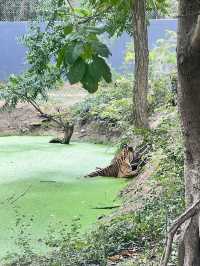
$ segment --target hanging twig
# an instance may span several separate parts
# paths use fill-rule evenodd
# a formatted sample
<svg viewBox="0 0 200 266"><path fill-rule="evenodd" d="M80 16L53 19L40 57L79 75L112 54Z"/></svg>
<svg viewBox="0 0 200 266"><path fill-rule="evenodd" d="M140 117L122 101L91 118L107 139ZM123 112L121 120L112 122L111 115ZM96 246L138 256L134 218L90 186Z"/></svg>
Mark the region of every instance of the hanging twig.
<svg viewBox="0 0 200 266"><path fill-rule="evenodd" d="M163 255L161 259L160 266L167 266L169 261L170 256L172 251L172 246L174 237L179 227L188 220L192 217L199 213L200 209L200 200L199 200L195 203L187 210L176 220L173 222L169 230L167 238L166 245Z"/></svg>

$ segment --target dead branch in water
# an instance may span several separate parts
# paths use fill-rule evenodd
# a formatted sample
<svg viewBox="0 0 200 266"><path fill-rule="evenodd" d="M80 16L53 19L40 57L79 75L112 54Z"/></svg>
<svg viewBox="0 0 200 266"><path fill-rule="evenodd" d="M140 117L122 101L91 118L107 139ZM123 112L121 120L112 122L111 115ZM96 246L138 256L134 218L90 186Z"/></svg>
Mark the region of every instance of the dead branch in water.
<svg viewBox="0 0 200 266"><path fill-rule="evenodd" d="M107 210L112 209L118 208L121 206L119 205L114 205L116 206L112 206L98 207L94 207L90 209L94 209L99 210L104 210L109 209Z"/></svg>
<svg viewBox="0 0 200 266"><path fill-rule="evenodd" d="M58 181L50 180L41 180L40 183L56 183Z"/></svg>
<svg viewBox="0 0 200 266"><path fill-rule="evenodd" d="M33 185L29 185L24 192L23 192L12 201L9 203L12 204L16 203L16 201L17 201L21 198L25 196L32 186Z"/></svg>

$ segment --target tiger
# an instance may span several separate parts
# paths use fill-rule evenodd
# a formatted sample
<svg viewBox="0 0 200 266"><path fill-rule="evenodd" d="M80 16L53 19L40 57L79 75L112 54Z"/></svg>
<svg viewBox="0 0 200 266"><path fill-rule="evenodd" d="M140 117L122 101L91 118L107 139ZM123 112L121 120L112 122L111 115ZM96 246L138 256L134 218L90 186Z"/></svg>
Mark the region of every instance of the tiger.
<svg viewBox="0 0 200 266"><path fill-rule="evenodd" d="M134 159L134 157L135 155L132 147L128 145L124 145L124 146L121 152L115 156L110 165L105 168L99 168L95 171L87 175L87 177L105 176L108 177L131 177L135 176L137 171L135 170L134 172L132 169L131 163Z"/></svg>

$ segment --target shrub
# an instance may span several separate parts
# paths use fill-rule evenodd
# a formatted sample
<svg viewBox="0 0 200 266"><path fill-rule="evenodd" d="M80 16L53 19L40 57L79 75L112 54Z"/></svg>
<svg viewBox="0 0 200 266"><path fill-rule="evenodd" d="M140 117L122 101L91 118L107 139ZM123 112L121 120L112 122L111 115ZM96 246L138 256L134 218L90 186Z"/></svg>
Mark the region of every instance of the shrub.
<svg viewBox="0 0 200 266"><path fill-rule="evenodd" d="M105 124L109 124L116 127L120 125L121 121L128 123L130 123L132 115L132 102L131 98L132 92L132 81L124 78L120 77L114 83L110 85L102 84L100 88L96 94L87 98L81 103L76 105L73 110L73 116L75 120L82 124L92 121L104 122Z"/></svg>

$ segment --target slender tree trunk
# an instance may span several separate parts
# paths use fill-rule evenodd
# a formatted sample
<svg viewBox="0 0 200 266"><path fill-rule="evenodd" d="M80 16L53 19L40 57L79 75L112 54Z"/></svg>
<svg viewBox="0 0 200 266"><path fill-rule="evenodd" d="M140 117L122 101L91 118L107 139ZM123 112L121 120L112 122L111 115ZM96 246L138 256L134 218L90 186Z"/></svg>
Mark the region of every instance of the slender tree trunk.
<svg viewBox="0 0 200 266"><path fill-rule="evenodd" d="M179 0L179 14L178 37L178 45L177 52L179 85L178 88L178 95L179 109L181 114L183 133L185 144L185 193L187 206L189 206L200 198L200 16L196 13L200 12L200 0ZM179 266L200 266L200 248L199 225L199 215L197 215L184 224L179 251Z"/></svg>
<svg viewBox="0 0 200 266"><path fill-rule="evenodd" d="M135 0L133 6L133 17L134 39L135 61L135 80L134 87L133 96L135 123L137 127L141 127L146 128L148 127L147 95L148 89L148 71L149 61L148 40L148 36L146 16L146 0Z"/></svg>
<svg viewBox="0 0 200 266"><path fill-rule="evenodd" d="M21 4L18 17L17 20L23 20L21 21L26 20L27 20L28 16L27 4L28 4L26 0L22 0L21 3Z"/></svg>

